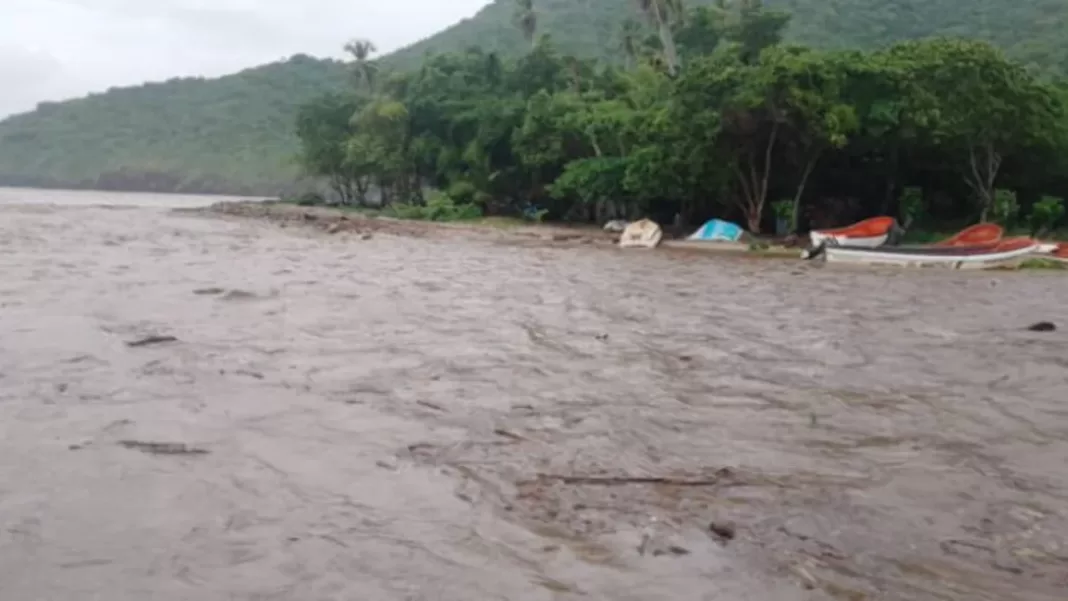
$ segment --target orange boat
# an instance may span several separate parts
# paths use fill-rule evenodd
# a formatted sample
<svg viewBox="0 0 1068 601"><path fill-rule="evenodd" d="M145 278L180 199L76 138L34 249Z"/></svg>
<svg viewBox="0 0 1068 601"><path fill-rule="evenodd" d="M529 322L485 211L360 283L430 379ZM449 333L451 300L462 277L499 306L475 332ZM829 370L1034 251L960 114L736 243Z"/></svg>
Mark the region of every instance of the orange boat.
<svg viewBox="0 0 1068 601"><path fill-rule="evenodd" d="M1068 243L1059 243L1055 248L1051 254L1052 258L1064 262L1068 262Z"/></svg>
<svg viewBox="0 0 1068 601"><path fill-rule="evenodd" d="M811 243L814 248L829 242L842 246L866 248L874 248L885 244L896 221L893 217L881 216L861 221L852 225L840 228L820 230L813 230L810 234Z"/></svg>
<svg viewBox="0 0 1068 601"><path fill-rule="evenodd" d="M978 247L995 245L1002 239L1003 233L1003 228L996 224L985 223L971 226L961 231L947 239L932 245L934 247Z"/></svg>

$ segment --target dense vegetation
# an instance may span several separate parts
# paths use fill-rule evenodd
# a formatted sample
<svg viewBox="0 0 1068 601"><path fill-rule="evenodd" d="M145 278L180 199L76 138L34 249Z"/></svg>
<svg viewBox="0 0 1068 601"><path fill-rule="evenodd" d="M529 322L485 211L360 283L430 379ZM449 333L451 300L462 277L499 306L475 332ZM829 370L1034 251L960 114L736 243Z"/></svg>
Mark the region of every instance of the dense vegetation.
<svg viewBox="0 0 1068 601"><path fill-rule="evenodd" d="M766 6L794 15L786 34L786 40L822 48L876 49L901 41L940 35L974 38L996 44L1012 58L1046 73L1068 74L1068 3L1060 0L767 0ZM561 53L622 64L620 48L624 37L620 22L640 17L635 0L534 0L541 28L550 34ZM477 15L388 57L385 61L391 67L416 67L425 55L462 52L476 42L484 51L517 58L528 47L514 24L513 0L494 0ZM687 0L690 7L715 6L720 0Z"/></svg>
<svg viewBox="0 0 1068 601"><path fill-rule="evenodd" d="M873 52L819 50L781 42L790 19L786 13L766 9L759 0L684 10L679 0L644 0L646 28L628 45L626 69L562 54L541 28L531 0L514 0L514 23L530 50L514 63L480 49L429 57L419 70L388 73L364 51L354 64L356 88L304 106L299 121L303 165L312 173L329 178L339 197L346 203L399 203L408 211L511 213L539 212L552 219L598 220L649 215L666 222L677 216L692 223L715 215L741 220L753 232L766 231L776 216L800 226L846 221L880 213L960 222L995 217L1010 222L1023 215L1049 227L1068 192L1068 89L1041 80L985 42L946 38L904 42Z"/></svg>
<svg viewBox="0 0 1068 601"><path fill-rule="evenodd" d="M0 184L46 185L248 193L276 193L290 187L299 170L293 160L298 144L291 126L298 106L327 92L341 93L352 83L342 62L299 57L214 80L191 78L116 90L74 101L44 104L37 111L0 122ZM1053 0L767 0L770 8L788 10L794 17L785 29L785 40L825 49L876 49L897 42L941 33L988 40L1033 72L1049 77L1068 73L1068 2ZM533 0L539 32L550 35L556 54L595 60L618 67L635 67L625 50L655 31L642 17L635 0ZM496 0L470 19L378 61L381 71L418 70L428 54L463 55L472 44L504 61L518 59L532 48L517 23L514 0ZM715 7L720 0L685 0L689 8Z"/></svg>

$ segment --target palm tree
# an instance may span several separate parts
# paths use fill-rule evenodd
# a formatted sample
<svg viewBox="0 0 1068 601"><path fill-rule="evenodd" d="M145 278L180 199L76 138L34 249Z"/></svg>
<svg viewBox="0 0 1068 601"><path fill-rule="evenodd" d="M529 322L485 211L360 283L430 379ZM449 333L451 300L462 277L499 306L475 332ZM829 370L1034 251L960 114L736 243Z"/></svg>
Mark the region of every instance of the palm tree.
<svg viewBox="0 0 1068 601"><path fill-rule="evenodd" d="M363 85L367 86L368 91L373 91L378 69L377 62L369 58L377 52L377 48L371 41L364 39L352 40L344 46L344 50L351 55L354 61L354 74L357 81L357 86Z"/></svg>
<svg viewBox="0 0 1068 601"><path fill-rule="evenodd" d="M665 61L669 72L672 76L676 75L680 66L678 54L672 30L672 26L683 17L684 9L683 0L637 0L638 7L647 20L657 29L663 48Z"/></svg>
<svg viewBox="0 0 1068 601"><path fill-rule="evenodd" d="M536 41L535 37L537 30L538 20L536 11L534 9L533 0L516 0L516 4L514 18L516 26L519 28L524 38L532 47L536 45Z"/></svg>

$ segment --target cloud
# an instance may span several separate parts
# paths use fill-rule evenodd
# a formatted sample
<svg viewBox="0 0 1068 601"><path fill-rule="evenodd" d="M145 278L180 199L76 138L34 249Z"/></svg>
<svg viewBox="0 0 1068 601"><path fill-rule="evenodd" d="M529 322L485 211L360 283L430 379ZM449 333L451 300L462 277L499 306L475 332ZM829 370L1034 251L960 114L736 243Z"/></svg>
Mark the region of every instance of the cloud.
<svg viewBox="0 0 1068 601"><path fill-rule="evenodd" d="M39 102L59 100L119 86L192 75L217 76L302 53L320 56L342 56L341 45L353 38L369 38L384 52L407 45L476 13L487 0L187 0L0 0L0 116L31 109Z"/></svg>

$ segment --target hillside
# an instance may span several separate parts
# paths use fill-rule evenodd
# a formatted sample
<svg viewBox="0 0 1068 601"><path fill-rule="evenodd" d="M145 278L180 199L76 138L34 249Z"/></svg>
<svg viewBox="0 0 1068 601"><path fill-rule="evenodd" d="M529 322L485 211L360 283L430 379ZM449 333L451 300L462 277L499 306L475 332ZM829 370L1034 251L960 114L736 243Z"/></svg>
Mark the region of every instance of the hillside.
<svg viewBox="0 0 1068 601"><path fill-rule="evenodd" d="M43 105L38 110L0 122L0 184L44 185L244 193L273 193L295 179L293 123L296 107L326 92L343 88L349 81L343 63L296 56L287 62L272 64L214 80L184 79L110 91L83 99ZM899 40L942 34L976 37L998 43L1012 56L1045 74L1068 74L1068 3L1063 0L768 0L767 5L791 11L794 16L789 35L796 41L819 46L872 48ZM623 19L637 15L633 0L535 0L541 33L549 33L562 52L619 61L619 27ZM386 67L403 69L417 65L426 53L458 51L475 44L510 57L528 47L513 23L513 0L496 0L473 17L383 59ZM699 0L688 4L710 4L713 0Z"/></svg>
<svg viewBox="0 0 1068 601"><path fill-rule="evenodd" d="M67 102L41 104L35 112L15 116L0 123L0 185L53 186L163 191L252 193L272 191L293 181L296 174L292 156L297 143L293 123L297 107L327 92L347 86L347 69L342 63L297 56L286 62L263 66L217 79L187 78L110 91Z"/></svg>

